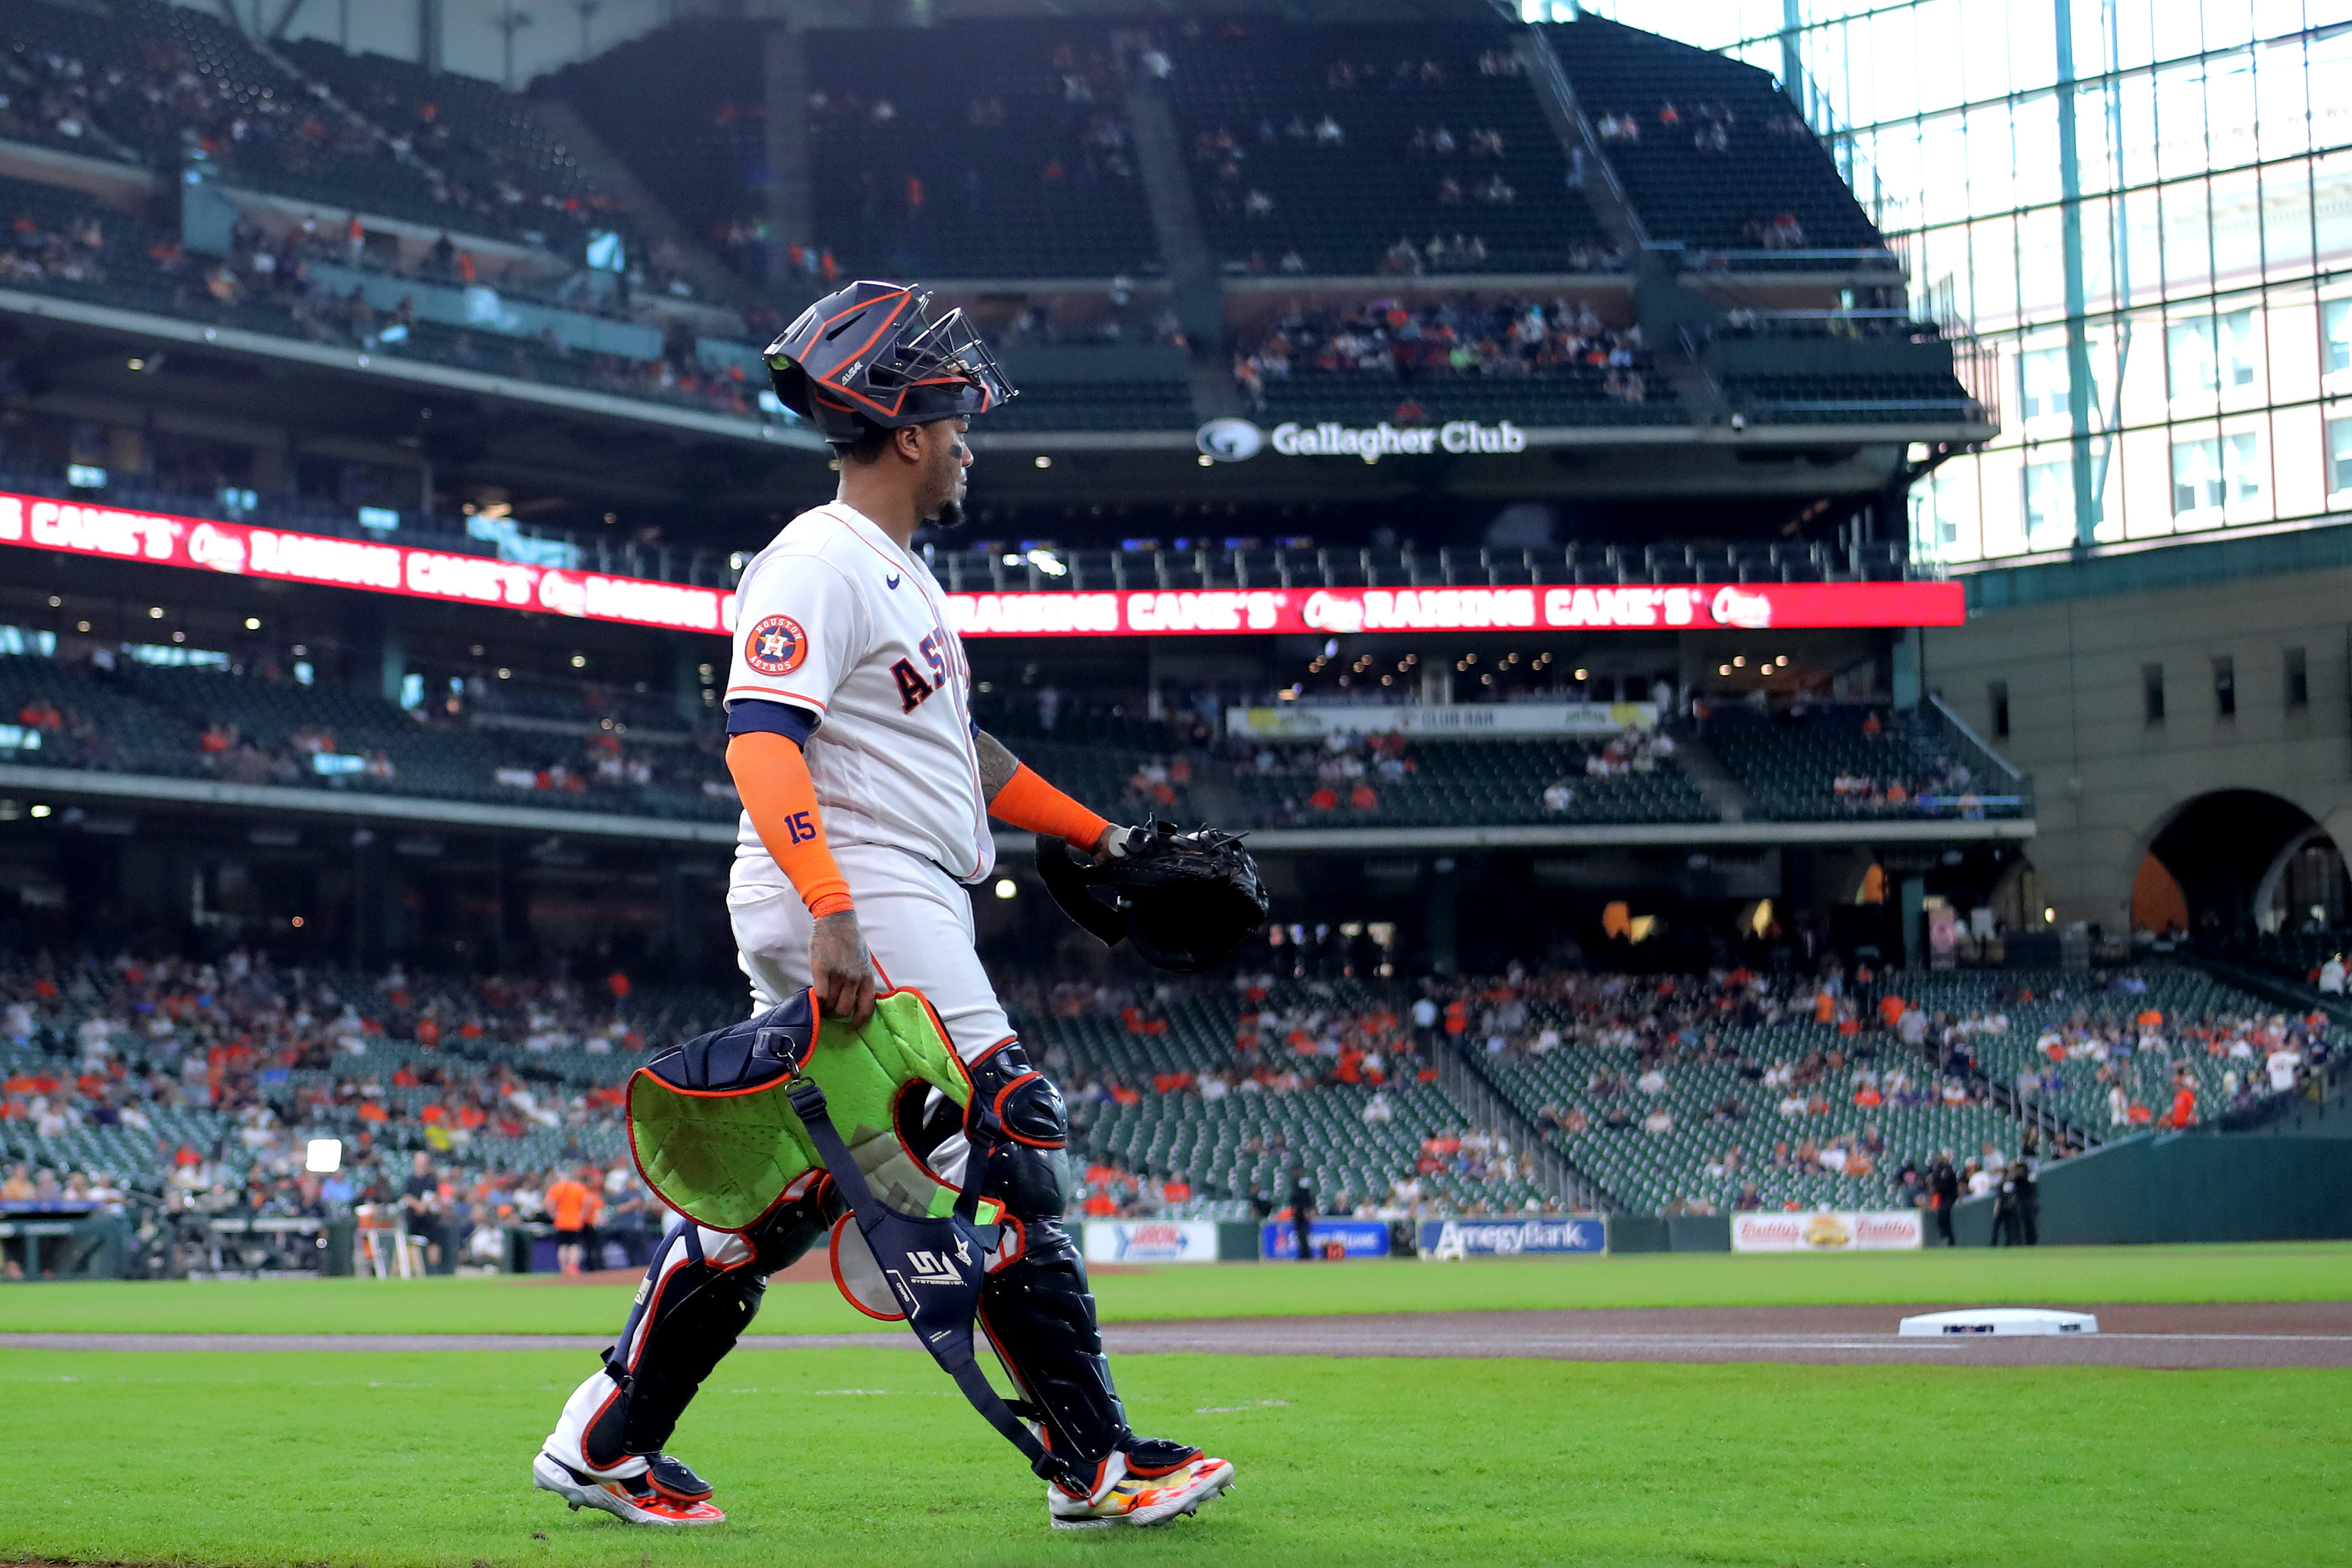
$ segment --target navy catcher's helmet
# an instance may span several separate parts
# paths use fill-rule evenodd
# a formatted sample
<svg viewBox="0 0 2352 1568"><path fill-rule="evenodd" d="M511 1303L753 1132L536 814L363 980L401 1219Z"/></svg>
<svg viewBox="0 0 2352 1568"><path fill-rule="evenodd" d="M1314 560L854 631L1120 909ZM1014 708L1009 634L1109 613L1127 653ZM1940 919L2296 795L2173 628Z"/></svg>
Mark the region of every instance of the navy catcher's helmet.
<svg viewBox="0 0 2352 1568"><path fill-rule="evenodd" d="M785 405L812 421L828 442L846 446L876 428L893 429L983 413L1016 395L960 308L931 322L927 314L929 295L907 285L860 279L809 306L764 352L775 392Z"/></svg>

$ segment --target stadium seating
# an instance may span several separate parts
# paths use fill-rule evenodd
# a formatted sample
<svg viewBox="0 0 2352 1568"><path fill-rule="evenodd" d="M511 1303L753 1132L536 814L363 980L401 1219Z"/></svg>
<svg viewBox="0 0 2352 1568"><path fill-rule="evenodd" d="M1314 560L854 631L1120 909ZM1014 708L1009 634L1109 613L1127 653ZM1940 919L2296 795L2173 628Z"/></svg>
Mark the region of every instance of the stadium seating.
<svg viewBox="0 0 2352 1568"><path fill-rule="evenodd" d="M1590 121L1628 115L1639 123L1638 140L1604 139L1601 149L1653 240L1731 249L1882 249L1883 241L1832 162L1768 74L1752 66L1588 15L1577 21L1543 27ZM1710 125L1706 110L1728 110L1723 147L1701 149L1694 142ZM1769 226L1782 217L1794 219L1798 229L1771 234ZM1669 125L1660 116L1670 105L1676 119Z"/></svg>
<svg viewBox="0 0 2352 1568"><path fill-rule="evenodd" d="M1269 425L1286 420L1310 425L1328 419L1360 427L1386 421L1425 425L1463 418L1495 423L1507 419L1522 426L1671 424L1687 422L1689 416L1664 378L1649 378L1643 401L1633 402L1605 395L1606 371L1579 368L1543 371L1522 376L1427 375L1406 382L1385 376L1305 371L1266 384L1260 419Z"/></svg>
<svg viewBox="0 0 2352 1568"><path fill-rule="evenodd" d="M1770 717L1727 706L1711 709L1698 725L1701 738L1768 816L1780 820L1969 815L2017 817L2027 806L2011 783L1978 778L1948 749L1925 716L1882 715L1875 710L1835 706Z"/></svg>
<svg viewBox="0 0 2352 1568"><path fill-rule="evenodd" d="M1158 247L1136 165L1107 29L1055 20L947 24L918 31L826 30L808 35L810 81L826 101L811 105L811 161L827 174L828 198L816 205L817 238L855 273L962 278L1108 276L1159 271ZM909 89L919 83L961 83L952 90Z"/></svg>
<svg viewBox="0 0 2352 1568"><path fill-rule="evenodd" d="M566 746L559 737L502 730L428 725L383 700L346 690L273 681L201 668L149 666L125 655L115 671L85 671L49 658L0 656L0 714L24 727L37 704L55 704L61 727L45 731L38 749L0 752L6 762L158 775L575 810L626 811L672 818L730 821L739 809L730 788L714 795L702 785L724 784L722 764L692 747L632 745L627 755L648 765L651 774L637 784L604 779L593 747ZM315 751L363 763L350 772L320 773L311 760ZM234 742L215 753L201 750L200 739L213 726L234 726ZM535 778L530 789L499 782L501 770Z"/></svg>
<svg viewBox="0 0 2352 1568"><path fill-rule="evenodd" d="M1764 1207L1883 1208L1897 1205L1896 1169L1906 1159L1924 1168L1939 1150L1950 1150L1956 1161L1974 1157L1986 1141L2013 1155L2020 1125L2005 1112L1982 1101L1855 1108L1844 1083L1828 1085L1829 1110L1792 1119L1776 1113L1780 1089L1760 1088L1740 1064L1681 1063L1665 1068L1666 1089L1654 1096L1633 1091L1601 1098L1587 1091L1596 1069L1612 1069L1630 1084L1640 1073L1636 1050L1586 1047L1490 1068L1489 1078L1524 1114L1535 1119L1547 1108L1582 1111L1591 1126L1555 1140L1570 1162L1631 1212L1655 1213L1696 1201L1727 1213L1751 1182ZM1839 1046L1834 1029L1808 1025L1790 1029L1718 1032L1718 1045L1739 1049L1749 1068ZM1775 1144L1787 1144L1792 1160L1800 1144L1861 1141L1873 1128L1886 1142L1867 1176L1775 1166ZM1670 1131L1645 1131L1640 1121L1662 1106L1674 1120ZM1730 1171L1709 1171L1736 1145L1741 1163ZM1605 1124L1612 1108L1632 1124L1613 1128ZM1934 1079L1922 1063L1906 1067L1915 1078Z"/></svg>
<svg viewBox="0 0 2352 1568"><path fill-rule="evenodd" d="M1477 237L1485 257L1469 269L1502 272L1555 272L1612 265L1606 237L1580 193L1568 188L1568 159L1523 75L1482 72L1480 58L1509 59L1509 35L1463 25L1305 26L1237 18L1210 25L1174 43L1169 88L1211 247L1230 270L1274 271L1294 251L1308 274L1369 274L1402 238L1420 246L1433 236ZM1500 133L1501 157L1471 149L1473 131ZM1408 150L1442 129L1456 145L1452 153ZM1499 176L1513 193L1507 204L1479 200L1479 191ZM1327 115L1341 134L1336 145L1316 135ZM1454 200L1440 199L1441 183L1450 179L1462 189ZM1252 192L1272 204L1253 214Z"/></svg>
<svg viewBox="0 0 2352 1568"><path fill-rule="evenodd" d="M729 225L761 216L766 161L761 27L734 20L694 19L659 29L559 72L541 84L541 89L569 103L603 141L688 229L721 241ZM760 279L763 270L759 257L738 254L732 258L748 278Z"/></svg>
<svg viewBox="0 0 2352 1568"><path fill-rule="evenodd" d="M987 422L990 431L1021 431L1078 428L1108 430L1192 430L1197 423L1190 389L1185 382L1130 382L1050 383L1022 388L1021 395L988 414Z"/></svg>
<svg viewBox="0 0 2352 1568"><path fill-rule="evenodd" d="M818 29L806 34L811 166L823 173L823 198L814 205L816 248L833 258L836 275L971 278L1108 276L1158 270L1157 244L1127 141L1120 86L1109 65L1108 31L1097 25L1002 19L916 29ZM551 89L565 97L688 224L723 244L730 229L764 224L765 105L761 80L761 29L744 23L694 21L662 29L561 74ZM739 265L758 271L758 257L739 254ZM924 83L961 83L951 90L924 90Z"/></svg>
<svg viewBox="0 0 2352 1568"><path fill-rule="evenodd" d="M451 202L464 208L483 205L503 215L498 231L538 231L576 264L588 228L620 226L625 221L612 195L599 188L575 155L533 115L530 100L473 77L449 72L428 73L417 64L371 54L352 55L319 39L284 45L284 53L308 76L329 86L339 98L396 136L409 140L420 155L449 182Z"/></svg>
<svg viewBox="0 0 2352 1568"><path fill-rule="evenodd" d="M734 375L709 371L691 361L642 361L560 348L533 338L422 321L403 322L377 310L357 319L334 291L280 272L265 280L242 255L238 265L195 258L180 251L176 236L147 225L80 192L0 176L0 213L14 226L0 248L0 284L294 339L337 343L388 357L407 356L458 368L751 417L758 389Z"/></svg>
<svg viewBox="0 0 2352 1568"><path fill-rule="evenodd" d="M1955 375L1944 374L1799 377L1747 375L1724 378L1722 390L1728 404L1752 420L1785 423L1915 422L1927 416L1941 416L1960 421L1981 412Z"/></svg>
<svg viewBox="0 0 2352 1568"><path fill-rule="evenodd" d="M176 171L190 153L201 151L222 167L231 182L318 204L331 215L357 210L433 224L478 227L499 216L487 200L459 201L419 159L401 154L382 129L345 113L257 50L224 19L209 11L155 0L116 0L107 8L6 0L0 20L17 68L37 84L46 112L26 116L23 130L52 144L105 156L107 142L161 170Z"/></svg>
<svg viewBox="0 0 2352 1568"><path fill-rule="evenodd" d="M2149 1119L2168 1111L2177 1076L2185 1072L2195 1079L2200 1119L2206 1121L2268 1095L2259 1029L2265 1022L2298 1016L2191 967L2154 966L2129 972L2125 981L2077 972L2019 970L1992 975L1892 971L1881 977L1879 989L1951 1021L2004 1019L2006 1028L1975 1027L1967 1031L1973 1060L1987 1079L2019 1089L2035 1102L2102 1139L2136 1130L2134 1122L2115 1122L2100 1068ZM2078 1050L2092 1036L2102 1039L2105 1062ZM2063 1060L2052 1060L2042 1041L2055 1035ZM2042 1080L2030 1086L2019 1079L2028 1072ZM2184 1030L2211 1037L2183 1039Z"/></svg>
<svg viewBox="0 0 2352 1568"><path fill-rule="evenodd" d="M1102 1106L1091 1122L1089 1157L1145 1174L1185 1174L1194 1184L1241 1196L1255 1186L1280 1202L1295 1165L1303 1167L1313 1189L1327 1207L1387 1201L1393 1184L1412 1171L1423 1140L1444 1130L1461 1131L1468 1119L1433 1086L1411 1085L1381 1091L1393 1110L1393 1120L1368 1123L1363 1113L1376 1090L1339 1087L1281 1094L1234 1094L1212 1102L1189 1095L1147 1095L1134 1104ZM1508 1213L1542 1205L1536 1187L1515 1175L1472 1177L1446 1173L1420 1177L1424 1194L1444 1209Z"/></svg>

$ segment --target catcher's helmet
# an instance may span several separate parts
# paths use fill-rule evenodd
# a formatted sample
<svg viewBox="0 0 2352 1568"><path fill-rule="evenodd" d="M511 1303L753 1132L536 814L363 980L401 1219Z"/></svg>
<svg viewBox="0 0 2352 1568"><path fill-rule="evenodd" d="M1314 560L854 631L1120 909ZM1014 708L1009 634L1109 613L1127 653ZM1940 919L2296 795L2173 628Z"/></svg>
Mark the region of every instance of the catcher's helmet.
<svg viewBox="0 0 2352 1568"><path fill-rule="evenodd" d="M960 308L933 322L927 315L929 295L908 285L860 279L809 306L764 352L774 390L785 405L812 421L828 442L846 446L876 428L892 429L983 413L1016 395Z"/></svg>
<svg viewBox="0 0 2352 1568"><path fill-rule="evenodd" d="M1156 819L1131 833L1126 856L1097 866L1075 859L1066 840L1040 834L1037 843L1038 871L1058 904L1079 924L1111 946L1125 939L1153 966L1177 973L1202 973L1223 960L1266 916L1271 903L1253 858L1241 846L1239 836L1203 828L1188 834Z"/></svg>

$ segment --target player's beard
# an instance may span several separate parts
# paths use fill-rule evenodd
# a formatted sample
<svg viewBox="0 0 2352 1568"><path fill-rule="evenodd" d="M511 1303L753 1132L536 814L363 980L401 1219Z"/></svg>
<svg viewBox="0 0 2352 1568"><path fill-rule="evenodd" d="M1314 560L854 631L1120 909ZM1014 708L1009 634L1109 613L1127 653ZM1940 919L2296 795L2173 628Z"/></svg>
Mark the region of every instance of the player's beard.
<svg viewBox="0 0 2352 1568"><path fill-rule="evenodd" d="M941 530L954 529L961 525L966 520L963 506L961 500L950 500L941 505L932 521Z"/></svg>

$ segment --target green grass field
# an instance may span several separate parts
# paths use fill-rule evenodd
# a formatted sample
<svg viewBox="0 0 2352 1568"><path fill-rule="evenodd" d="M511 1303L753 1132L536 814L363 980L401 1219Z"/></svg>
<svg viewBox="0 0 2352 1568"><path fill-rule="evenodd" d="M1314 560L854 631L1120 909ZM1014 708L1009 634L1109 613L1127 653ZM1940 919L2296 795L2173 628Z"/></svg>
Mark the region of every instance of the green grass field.
<svg viewBox="0 0 2352 1568"><path fill-rule="evenodd" d="M1106 1321L1471 1310L1872 1303L1953 1304L2352 1300L2352 1243L2317 1243L2131 1248L1977 1249L1825 1256L1637 1255L1625 1258L1167 1268L1095 1279ZM491 1277L387 1282L362 1279L247 1283L58 1283L0 1288L0 1332L614 1333L621 1325L633 1286L566 1286L546 1279ZM876 1325L849 1309L828 1282L772 1284L758 1332L870 1331Z"/></svg>
<svg viewBox="0 0 2352 1568"><path fill-rule="evenodd" d="M1199 1440L1237 1462L1240 1487L1200 1517L1158 1531L1055 1535L1043 1522L1042 1488L919 1353L849 1346L736 1353L712 1377L672 1446L719 1484L729 1523L689 1532L637 1531L529 1489L527 1461L591 1359L578 1352L233 1353L0 1351L0 1395L30 1481L0 1500L0 1560L226 1568L768 1568L779 1564L1180 1564L1189 1568L1347 1564L1884 1564L2352 1563L2352 1372L1701 1365L1160 1355L1120 1357L1117 1370L1139 1429ZM2352 1246L2274 1246L1779 1258L1640 1257L1595 1260L1174 1268L1099 1278L1107 1316L1125 1318L1580 1306L2352 1300ZM0 1287L0 1331L614 1331L626 1289L475 1279ZM769 1331L869 1328L824 1284L777 1285L757 1327Z"/></svg>
<svg viewBox="0 0 2352 1568"><path fill-rule="evenodd" d="M1236 1461L1240 1488L1200 1516L1160 1531L1057 1536L1044 1525L1041 1488L918 1355L851 1350L740 1353L720 1368L673 1445L720 1484L728 1524L677 1533L637 1531L527 1489L526 1462L584 1363L576 1353L0 1354L0 1398L22 1440L28 1479L0 1503L0 1549L13 1556L141 1563L771 1568L774 1564L1888 1564L2335 1563L2352 1559L2352 1373L1590 1365L1549 1363L1131 1357L1119 1369L1139 1426L1196 1437Z"/></svg>

